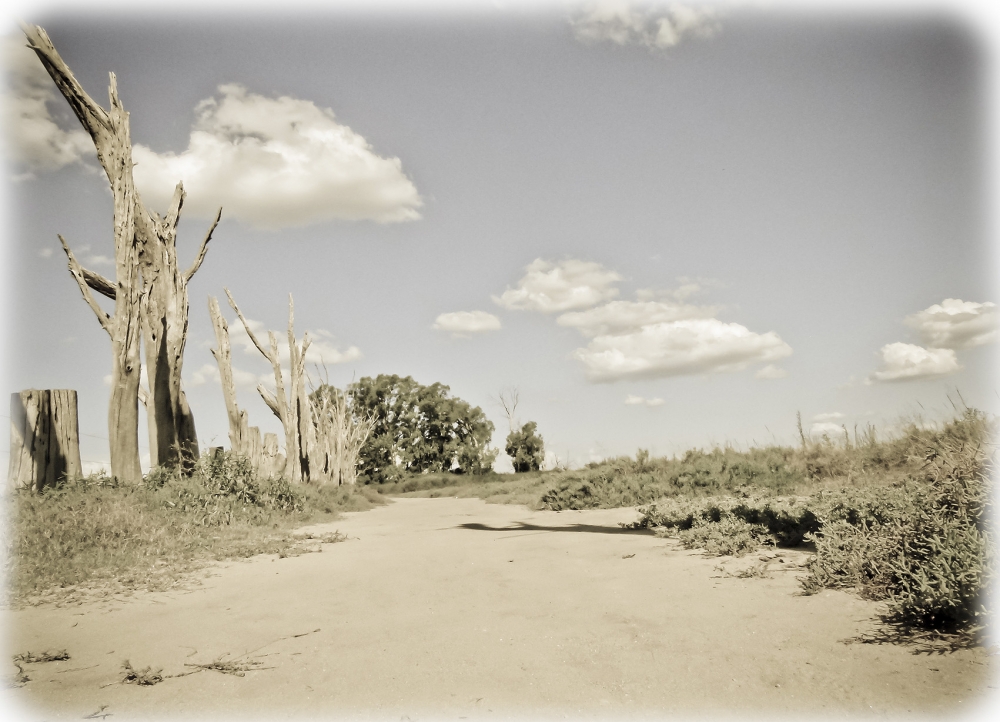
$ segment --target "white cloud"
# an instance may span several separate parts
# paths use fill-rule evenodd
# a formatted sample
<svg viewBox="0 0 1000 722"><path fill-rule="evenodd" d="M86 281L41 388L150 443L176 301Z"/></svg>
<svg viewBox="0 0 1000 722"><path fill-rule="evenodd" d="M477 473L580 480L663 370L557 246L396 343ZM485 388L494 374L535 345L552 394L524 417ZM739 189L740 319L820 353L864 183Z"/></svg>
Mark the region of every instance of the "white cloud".
<svg viewBox="0 0 1000 722"><path fill-rule="evenodd" d="M115 266L115 260L108 256L97 254L89 254L80 258L81 263L86 266Z"/></svg>
<svg viewBox="0 0 1000 722"><path fill-rule="evenodd" d="M821 438L825 435L833 439L844 435L844 428L839 424L827 421L812 424L809 434L811 438Z"/></svg>
<svg viewBox="0 0 1000 722"><path fill-rule="evenodd" d="M835 420L844 418L844 414L839 412L830 412L828 413L822 413L818 414L813 417L813 421L818 422L829 422Z"/></svg>
<svg viewBox="0 0 1000 722"><path fill-rule="evenodd" d="M24 38L10 37L3 38L3 57L7 78L7 91L3 106L3 136L6 156L29 172L25 177L31 177L33 171L51 171L93 156L94 151L91 139L77 124L76 118L67 112L63 125L73 128L65 131L50 112L49 103L58 100L60 109L65 108L65 104L35 53L27 47Z"/></svg>
<svg viewBox="0 0 1000 722"><path fill-rule="evenodd" d="M254 389L261 383L273 387L273 373L255 374L231 365L234 383L237 388ZM205 363L198 369L191 373L186 380L186 385L190 387L198 387L209 383L216 384L221 384L221 379L217 363Z"/></svg>
<svg viewBox="0 0 1000 722"><path fill-rule="evenodd" d="M663 4L639 3L628 0L598 0L584 5L581 12L570 21L575 37L583 42L597 42L608 41L620 45L640 45L651 48L663 49L675 46L687 38L693 37L705 39L715 36L721 29L718 19L719 14L716 9L703 4L696 6L680 3Z"/></svg>
<svg viewBox="0 0 1000 722"><path fill-rule="evenodd" d="M531 310L546 313L560 312L589 307L611 299L618 295L618 290L613 285L622 279L618 274L603 267L598 263L569 259L556 264L542 259L537 259L526 267L526 273L515 289L508 288L500 297L493 296L494 302L507 309Z"/></svg>
<svg viewBox="0 0 1000 722"><path fill-rule="evenodd" d="M557 318L557 323L562 326L577 328L585 337L594 337L604 335L615 335L637 331L643 327L652 324L699 318L707 318L713 316L719 309L715 307L692 305L660 301L613 301L606 304L583 311L565 313Z"/></svg>
<svg viewBox="0 0 1000 722"><path fill-rule="evenodd" d="M333 343L333 336L327 331L322 330L314 332L306 331L310 338L310 345L306 352L306 363L319 365L344 363L360 359L363 355L358 347L352 345L342 350ZM264 360L263 356L253 343L239 318L228 322L231 347L242 347L245 354ZM280 363L287 369L290 357L286 332L276 332L278 343L278 355ZM246 320L254 334L266 349L270 349L268 333L261 322L251 319ZM273 374L266 374L267 379L273 378ZM297 339L301 344L302 336Z"/></svg>
<svg viewBox="0 0 1000 722"><path fill-rule="evenodd" d="M758 370L755 374L755 378L763 380L774 380L787 377L788 373L786 370L773 364L767 364Z"/></svg>
<svg viewBox="0 0 1000 722"><path fill-rule="evenodd" d="M471 334L501 329L501 323L498 317L486 311L464 311L439 314L432 327L436 330L446 331L457 337L466 337Z"/></svg>
<svg viewBox="0 0 1000 722"><path fill-rule="evenodd" d="M665 401L659 397L647 399L643 397L634 395L628 395L624 402L627 405L643 405L651 407L655 407L663 405Z"/></svg>
<svg viewBox="0 0 1000 722"><path fill-rule="evenodd" d="M793 351L775 332L757 334L738 324L711 319L691 319L647 325L636 331L620 335L608 335L595 337L586 348L576 350L573 355L584 364L588 379L595 382L610 382L622 379L653 378L677 375L741 370L751 363L773 361L789 356Z"/></svg>
<svg viewBox="0 0 1000 722"><path fill-rule="evenodd" d="M219 95L200 102L195 109L196 118L186 150L181 153L158 153L137 143L133 151L136 184L149 206L165 210L177 181L182 180L188 195L184 208L195 215L210 216L221 204L227 218L235 218L261 228L295 227L336 219L394 222L418 219L422 201L412 182L403 174L400 159L379 157L364 138L336 120L333 112L310 101L285 96L270 98L250 92L237 83L218 86Z"/></svg>
<svg viewBox="0 0 1000 722"><path fill-rule="evenodd" d="M918 331L923 342L932 348L965 349L994 342L998 339L1000 323L995 303L987 302L983 303L969 302L949 298L924 310L905 318L905 323Z"/></svg>
<svg viewBox="0 0 1000 722"><path fill-rule="evenodd" d="M925 379L944 376L960 370L955 351L951 349L930 349L915 345L903 343L891 343L881 348L882 368L871 375L867 381L869 383Z"/></svg>
<svg viewBox="0 0 1000 722"><path fill-rule="evenodd" d="M54 252L52 248L44 248L39 251L39 256L46 259L52 257Z"/></svg>

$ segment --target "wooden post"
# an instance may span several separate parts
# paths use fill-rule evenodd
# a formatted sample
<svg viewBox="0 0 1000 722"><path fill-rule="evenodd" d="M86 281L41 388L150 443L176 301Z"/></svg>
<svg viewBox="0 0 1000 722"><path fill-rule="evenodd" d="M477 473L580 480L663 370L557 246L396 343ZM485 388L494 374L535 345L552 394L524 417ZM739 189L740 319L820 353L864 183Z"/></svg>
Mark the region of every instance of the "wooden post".
<svg viewBox="0 0 1000 722"><path fill-rule="evenodd" d="M79 477L82 473L79 444L76 390L31 390L11 394L11 419L9 481L17 488L26 488L36 491L52 486L67 478Z"/></svg>

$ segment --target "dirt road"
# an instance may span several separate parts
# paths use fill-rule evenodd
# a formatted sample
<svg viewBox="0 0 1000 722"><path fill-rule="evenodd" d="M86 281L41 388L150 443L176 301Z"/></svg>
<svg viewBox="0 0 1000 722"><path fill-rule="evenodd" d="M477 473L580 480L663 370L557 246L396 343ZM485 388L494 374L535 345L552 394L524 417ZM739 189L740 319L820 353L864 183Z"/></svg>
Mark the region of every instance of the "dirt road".
<svg viewBox="0 0 1000 722"><path fill-rule="evenodd" d="M31 682L1 694L10 711L25 719L78 719L99 711L113 722L131 719L307 718L370 719L584 718L660 717L705 714L827 716L986 715L996 688L995 658L978 649L928 657L903 646L845 642L873 628L877 606L842 591L800 597L795 577L804 552L787 553L770 563L770 578L738 578L734 573L758 557L723 564L646 533L623 532L617 522L634 520L634 511L537 512L470 499L404 499L309 530L345 532L350 541L322 546L322 552L280 559L265 557L213 567L211 576L187 590L63 608L43 607L4 613L9 652L67 648L72 659L26 666ZM241 667L256 660L260 667L237 676L209 668L146 687L120 683L123 659L177 676L220 658Z"/></svg>

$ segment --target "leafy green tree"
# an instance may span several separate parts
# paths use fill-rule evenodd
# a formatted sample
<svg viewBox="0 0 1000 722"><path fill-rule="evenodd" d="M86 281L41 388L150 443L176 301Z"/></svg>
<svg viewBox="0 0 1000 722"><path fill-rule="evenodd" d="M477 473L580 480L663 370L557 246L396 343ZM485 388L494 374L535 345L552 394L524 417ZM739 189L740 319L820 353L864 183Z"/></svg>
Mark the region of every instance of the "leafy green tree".
<svg viewBox="0 0 1000 722"><path fill-rule="evenodd" d="M519 429L512 430L506 440L505 451L512 460L515 473L520 473L539 470L544 460L544 447L542 437L536 433L537 426L535 422L528 422Z"/></svg>
<svg viewBox="0 0 1000 722"><path fill-rule="evenodd" d="M428 386L421 385L408 376L380 375L375 378L366 377L351 385L349 391L355 413L371 414L374 420L373 430L360 450L358 470L372 482L382 483L396 481L406 472L443 471L480 474L490 470L497 451L488 447L494 428L481 409L449 395L449 387L438 382Z"/></svg>

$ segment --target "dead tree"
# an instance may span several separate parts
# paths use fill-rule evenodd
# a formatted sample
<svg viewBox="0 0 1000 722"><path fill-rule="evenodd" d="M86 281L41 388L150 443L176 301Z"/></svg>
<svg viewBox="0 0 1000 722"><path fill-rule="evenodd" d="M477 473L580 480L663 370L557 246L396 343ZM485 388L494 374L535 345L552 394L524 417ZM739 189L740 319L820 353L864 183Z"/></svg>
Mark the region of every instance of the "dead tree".
<svg viewBox="0 0 1000 722"><path fill-rule="evenodd" d="M310 395L313 421L316 429L316 441L314 457L314 474L317 470L324 480L339 485L356 483L358 458L361 449L375 425L375 415L356 418L350 405L347 394L326 383Z"/></svg>
<svg viewBox="0 0 1000 722"><path fill-rule="evenodd" d="M519 427L519 423L515 416L517 406L519 402L519 390L515 387L505 387L500 390L497 402L504 410L508 423L510 432L513 433L515 429Z"/></svg>
<svg viewBox="0 0 1000 722"><path fill-rule="evenodd" d="M178 182L166 217L160 218L156 213L146 214L137 208L137 236L139 240L139 261L144 284L140 305L149 388L147 416L151 425L151 465L180 466L189 471L200 454L194 418L184 392L181 377L188 327L189 303L187 285L202 264L213 233L221 217L221 207L202 242L198 253L191 267L185 271L179 270L176 251L177 226L185 194L182 184Z"/></svg>
<svg viewBox="0 0 1000 722"><path fill-rule="evenodd" d="M312 474L310 457L314 442L314 433L308 399L305 392L305 356L311 342L306 333L300 345L296 342L294 331L294 303L290 293L288 335L290 367L287 395L281 367L277 333L268 331L269 348L265 348L251 328L228 289L224 289L230 304L242 323L253 344L270 363L273 370L275 382L275 394L261 384L257 388L259 394L281 423L285 433L285 474L291 481L310 481Z"/></svg>
<svg viewBox="0 0 1000 722"><path fill-rule="evenodd" d="M218 365L221 384L229 421L230 448L234 453L245 454L248 435L248 421L247 412L239 408L236 397L236 390L232 372L231 357L231 349L227 323L222 315L216 297L209 297L210 314L213 324L218 348L210 350Z"/></svg>
<svg viewBox="0 0 1000 722"><path fill-rule="evenodd" d="M111 73L109 88L110 110L106 111L86 94L55 50L44 30L36 26L24 26L28 41L94 141L98 158L109 180L113 197L116 280L114 284L104 278L94 282L105 290L114 290L115 310L113 315L107 314L94 300L87 278L98 276L81 268L63 237L59 237L68 258L70 271L76 280L85 299L110 337L112 349L112 377L109 410L109 438L112 476L126 483L141 480L138 443L138 414L137 403L140 369L140 282L135 224L136 195L133 183L131 149L128 117L118 97L115 74Z"/></svg>
<svg viewBox="0 0 1000 722"><path fill-rule="evenodd" d="M259 427L249 427L247 411L240 409L237 402L235 384L232 371L231 348L227 324L219 309L218 300L214 297L209 297L210 315L214 326L218 349L210 349L219 366L220 380L229 418L231 451L248 458L257 474L271 477L284 475L285 469L285 456L279 452L277 434L265 433L262 441Z"/></svg>
<svg viewBox="0 0 1000 722"><path fill-rule="evenodd" d="M207 232L193 265L184 273L177 268L176 231L185 192L179 183L165 219L147 210L134 187L128 117L118 98L115 77L111 74L111 111L106 111L85 92L54 47L43 28L24 25L26 38L94 143L98 157L111 183L115 212L116 282L81 267L60 235L71 269L86 299L113 340L114 359L112 373L112 397L109 425L113 475L129 480L139 479L137 432L137 399L139 391L139 327L144 338L150 388L144 398L150 427L151 463L190 467L199 453L194 421L180 382L188 321L188 283L203 261L209 241L221 215L221 209ZM115 315L110 317L100 309L87 287L115 301ZM134 455L136 459L127 461L123 455Z"/></svg>
<svg viewBox="0 0 1000 722"><path fill-rule="evenodd" d="M80 476L82 472L80 457L76 390L37 390L33 389L11 394L10 415L11 420L10 453L8 480L17 488L25 488L37 491L66 479Z"/></svg>

